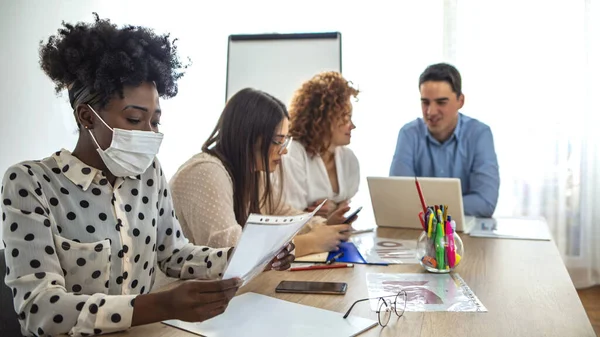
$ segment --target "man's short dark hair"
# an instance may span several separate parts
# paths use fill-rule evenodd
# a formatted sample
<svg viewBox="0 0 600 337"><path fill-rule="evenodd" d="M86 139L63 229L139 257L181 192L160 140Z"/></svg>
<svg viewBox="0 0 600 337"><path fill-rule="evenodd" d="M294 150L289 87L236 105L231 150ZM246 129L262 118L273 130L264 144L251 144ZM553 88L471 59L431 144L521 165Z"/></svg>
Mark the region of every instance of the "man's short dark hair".
<svg viewBox="0 0 600 337"><path fill-rule="evenodd" d="M439 63L428 66L420 76L419 81L419 87L424 83L428 81L441 81L449 83L454 93L459 97L462 93L462 85L461 76L457 69L453 66L449 64L445 63Z"/></svg>

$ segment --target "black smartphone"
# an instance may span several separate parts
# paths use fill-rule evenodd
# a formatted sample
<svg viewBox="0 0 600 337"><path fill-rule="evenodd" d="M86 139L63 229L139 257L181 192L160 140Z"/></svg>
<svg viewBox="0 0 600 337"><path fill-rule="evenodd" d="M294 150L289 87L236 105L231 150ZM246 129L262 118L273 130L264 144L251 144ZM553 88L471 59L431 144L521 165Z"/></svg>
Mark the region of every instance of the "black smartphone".
<svg viewBox="0 0 600 337"><path fill-rule="evenodd" d="M281 281L276 288L276 292L281 293L299 293L322 294L331 294L342 295L346 293L347 287L347 283L333 282L323 282L301 281Z"/></svg>
<svg viewBox="0 0 600 337"><path fill-rule="evenodd" d="M355 216L362 210L362 206L360 207L359 207L347 217L346 218L344 222L344 224L346 224L350 223Z"/></svg>

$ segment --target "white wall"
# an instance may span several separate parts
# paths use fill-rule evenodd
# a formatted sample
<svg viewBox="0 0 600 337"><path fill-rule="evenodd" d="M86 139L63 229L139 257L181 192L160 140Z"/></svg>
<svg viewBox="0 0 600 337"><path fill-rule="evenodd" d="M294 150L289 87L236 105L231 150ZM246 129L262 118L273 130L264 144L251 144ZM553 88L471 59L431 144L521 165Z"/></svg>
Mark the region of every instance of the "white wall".
<svg viewBox="0 0 600 337"><path fill-rule="evenodd" d="M57 30L61 17L70 20L90 19L90 10L81 6L71 6L76 3L64 1L64 6L70 5L68 10L43 1L1 1L0 6L0 46L0 72L0 170L3 174L8 167L16 162L27 159L37 159L48 155L62 147L72 148L76 140L76 125L68 106L68 96L56 97L52 82L44 75L38 64L38 44L41 39Z"/></svg>
<svg viewBox="0 0 600 337"><path fill-rule="evenodd" d="M193 64L179 84L180 89L178 97L162 102L163 114L161 130L166 135L159 156L169 178L186 159L198 151L215 124L224 104L227 43L227 37L231 34L276 32L280 33L338 31L342 33L343 74L361 88L360 101L353 106L356 128L352 146L362 162L362 192L356 204L369 204L365 176L370 175L387 175L399 127L420 114L417 84L419 74L429 64L442 61L442 1L413 1L386 5L361 1L228 1L211 2L212 10L204 6L191 10L191 1L71 1L8 0L0 2L0 87L0 171L21 160L42 158L61 148L73 149L77 134L66 92L59 98L54 93L53 84L45 76L38 64L38 42L56 32L62 22L91 21L93 10L119 24L147 25L159 32L169 32L179 39L178 46L182 56L191 56Z"/></svg>

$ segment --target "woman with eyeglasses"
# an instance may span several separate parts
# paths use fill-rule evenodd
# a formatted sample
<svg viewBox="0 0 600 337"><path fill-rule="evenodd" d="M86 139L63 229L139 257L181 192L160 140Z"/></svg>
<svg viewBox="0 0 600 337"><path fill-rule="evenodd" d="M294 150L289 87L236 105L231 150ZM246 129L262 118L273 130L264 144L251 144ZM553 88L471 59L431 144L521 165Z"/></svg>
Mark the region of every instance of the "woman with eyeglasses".
<svg viewBox="0 0 600 337"><path fill-rule="evenodd" d="M2 184L2 234L5 247L6 273L5 284L12 289L14 307L1 309L15 311L23 336L52 336L63 334L86 336L122 331L134 326L171 319L198 322L222 314L242 282L238 279L220 280L232 248L193 245L186 239L174 214L171 194L159 162L156 158L163 136L157 129L162 113L159 98L170 98L177 94L177 81L183 69L169 35L156 35L151 29L137 26L119 27L95 15L95 23L66 24L40 48L41 67L55 84L57 91L67 88L71 107L80 130L77 144L72 151L63 149L43 159L20 162L7 169ZM173 278L188 279L170 290L152 293L156 267ZM286 256L273 262L275 269L287 269L294 257L286 250Z"/></svg>
<svg viewBox="0 0 600 337"><path fill-rule="evenodd" d="M216 246L235 245L239 239L244 225L250 213L274 215L294 215L303 213L285 204L282 191L285 184L282 180L281 161L287 152L287 147L291 140L289 136L289 116L285 105L273 96L258 90L247 88L236 93L226 104L215 129L203 146L201 153L195 155L182 165L170 181L176 212L186 235L197 244ZM294 238L296 256L337 250L340 243L348 239L350 226L343 224L343 213L349 209L341 209L327 219L315 216L309 224L306 232L302 232Z"/></svg>
<svg viewBox="0 0 600 337"><path fill-rule="evenodd" d="M352 121L352 97L356 98L359 92L338 72L328 71L316 75L301 86L295 93L290 106L291 123L290 134L294 139L290 145L290 154L283 159L285 176L287 185L285 197L288 203L295 208L311 211L325 199L329 200L318 212L318 215L325 216L347 206L351 199L358 191L360 175L359 163L353 151L346 146L350 143L352 130L356 128Z"/></svg>

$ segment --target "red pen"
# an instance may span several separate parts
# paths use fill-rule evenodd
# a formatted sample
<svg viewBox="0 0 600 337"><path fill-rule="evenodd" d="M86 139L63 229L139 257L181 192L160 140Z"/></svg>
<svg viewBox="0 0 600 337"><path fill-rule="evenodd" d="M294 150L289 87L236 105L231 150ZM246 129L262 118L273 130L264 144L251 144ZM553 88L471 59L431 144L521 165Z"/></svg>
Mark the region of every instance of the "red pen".
<svg viewBox="0 0 600 337"><path fill-rule="evenodd" d="M427 212L427 208L420 185L416 176L415 177L415 182L418 193L423 210L424 214L425 213Z"/></svg>
<svg viewBox="0 0 600 337"><path fill-rule="evenodd" d="M314 265L303 267L298 267L288 269L291 271L302 271L313 270L326 269L347 268L353 268L354 266L353 264L341 263L340 264L322 265Z"/></svg>

